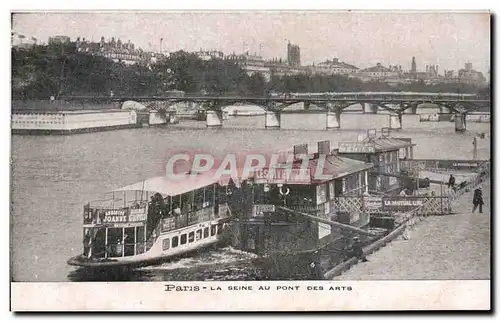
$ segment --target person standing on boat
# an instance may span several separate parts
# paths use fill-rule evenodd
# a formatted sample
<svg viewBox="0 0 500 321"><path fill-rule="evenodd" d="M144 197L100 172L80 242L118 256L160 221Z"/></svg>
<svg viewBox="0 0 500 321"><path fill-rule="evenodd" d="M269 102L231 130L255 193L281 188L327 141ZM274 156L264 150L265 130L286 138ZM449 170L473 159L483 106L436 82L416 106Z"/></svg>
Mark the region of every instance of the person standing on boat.
<svg viewBox="0 0 500 321"><path fill-rule="evenodd" d="M362 244L358 237L355 237L353 238L354 242L352 249L351 256L355 257L362 262L366 262L368 261L365 256L362 246Z"/></svg>
<svg viewBox="0 0 500 321"><path fill-rule="evenodd" d="M474 190L473 199L473 208L472 213L474 213L477 208L478 206L479 208L479 213L482 213L482 207L484 204L482 193L482 189L480 185L478 188Z"/></svg>
<svg viewBox="0 0 500 321"><path fill-rule="evenodd" d="M451 174L449 178L448 184L448 188L454 188L455 186L455 177Z"/></svg>
<svg viewBox="0 0 500 321"><path fill-rule="evenodd" d="M311 279L316 280L322 280L323 278L323 272L321 266L319 262L319 258L315 258L309 265L309 271ZM313 255L318 256L319 251L315 251Z"/></svg>

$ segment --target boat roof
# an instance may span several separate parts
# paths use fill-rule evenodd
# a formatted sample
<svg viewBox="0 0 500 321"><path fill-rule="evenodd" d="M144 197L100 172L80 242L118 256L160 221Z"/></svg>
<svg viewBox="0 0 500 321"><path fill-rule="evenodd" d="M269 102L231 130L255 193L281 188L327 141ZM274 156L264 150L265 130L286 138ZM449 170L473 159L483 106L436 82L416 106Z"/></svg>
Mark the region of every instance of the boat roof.
<svg viewBox="0 0 500 321"><path fill-rule="evenodd" d="M113 190L113 192L136 191L142 191L155 192L170 196L175 196L192 191L218 183L226 186L229 180L218 179L214 173L210 172L206 172L196 175L192 175L188 173L182 174L177 174L178 176L175 180L167 176L159 176L140 181L130 185Z"/></svg>
<svg viewBox="0 0 500 321"><path fill-rule="evenodd" d="M375 146L375 151L377 152L381 152L394 150L417 145L406 140L390 137L378 137L380 138L373 139L369 142L372 142Z"/></svg>
<svg viewBox="0 0 500 321"><path fill-rule="evenodd" d="M339 178L371 168L375 165L369 163L335 155L326 155L323 168L321 173L318 173L318 175L325 175L331 177L331 179L321 180L315 180L316 172L318 168L318 158L310 160L308 163L308 168L309 168L311 177L313 182L321 182ZM294 168L300 168L300 163L294 164Z"/></svg>
<svg viewBox="0 0 500 321"><path fill-rule="evenodd" d="M339 154L364 154L379 153L389 151L395 151L407 147L416 146L416 144L412 143L410 139L403 138L385 137L376 137L378 138L367 139L357 142L339 142L339 144L348 144L363 145L374 148L372 152L366 151L361 152L359 151L338 151Z"/></svg>

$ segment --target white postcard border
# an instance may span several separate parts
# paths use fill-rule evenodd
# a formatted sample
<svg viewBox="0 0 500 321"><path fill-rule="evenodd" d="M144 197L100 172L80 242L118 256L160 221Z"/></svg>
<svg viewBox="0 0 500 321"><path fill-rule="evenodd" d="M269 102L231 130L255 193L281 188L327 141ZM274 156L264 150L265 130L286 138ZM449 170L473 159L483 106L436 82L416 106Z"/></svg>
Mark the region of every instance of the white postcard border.
<svg viewBox="0 0 500 321"><path fill-rule="evenodd" d="M225 291L216 298L226 300L226 310L238 309L237 303L250 296L250 302L243 303L253 306L246 310L263 310L261 302L267 306L276 306L271 310L297 310L299 306L307 305L309 310L338 310L342 308L351 310L416 309L436 309L487 309L490 305L490 280L470 281L448 280L450 281L388 281L298 282L190 282L158 283L154 282L104 283L27 283L15 282L11 283L11 307L13 311L39 310L66 311L75 309L75 301L80 304L80 310L88 309L93 310L99 309L99 305L91 306L95 299L106 297L107 302L114 305L107 308L124 311L149 309L158 310L173 310L172 306L165 308L167 298L176 298L174 302L184 306L195 302L197 306L206 306L210 303L215 303L215 296L193 292L179 295L167 296L163 290L165 284L197 284L205 286L212 284L223 286L243 284L280 284L289 285L340 284L353 286L353 290L348 292L340 291L331 296L317 295L324 292L306 293L307 300L293 299L294 292L281 294L275 291L268 291L268 295L250 293L235 295L233 291ZM459 5L456 1L423 1L413 2L428 9L444 6L448 8ZM30 1L21 1L16 3L15 8L29 7L33 8L54 7L54 0L42 3ZM498 6L492 1L476 1L468 3L469 8L492 8ZM10 146L10 132L8 127L4 127L2 144L5 154L9 153ZM5 209L9 201L8 197L10 186L5 179L2 197L2 202ZM8 103L10 95L10 77L4 77L4 99ZM8 298L7 262L2 269L4 273L4 300ZM412 2L385 3L385 8L402 6L410 9ZM344 8L367 7L366 3L354 5L351 0ZM7 241L9 226L6 219L4 226L3 240ZM4 120L10 124L10 110L4 108ZM127 303L126 298L140 300L137 306ZM3 178L9 178L7 166L3 166ZM4 32L4 43L8 49L8 33ZM5 69L10 58L4 50ZM129 9L137 8L137 2L130 2ZM63 7L68 2L58 1L56 6ZM359 305L353 299L367 299ZM352 305L346 303L348 299L353 300ZM9 162L4 156L4 165ZM276 2L284 6L287 2ZM378 2L381 8L385 2ZM75 9L72 4L67 9ZM152 307L157 301L158 307ZM88 5L79 4L82 8ZM87 297L89 301L82 302ZM98 4L103 7L102 1ZM291 300L283 303L285 299Z"/></svg>
<svg viewBox="0 0 500 321"><path fill-rule="evenodd" d="M450 281L274 281L233 282L229 281L217 282L120 282L112 283L100 282L78 283L64 282L42 283L12 283L12 311L211 311L364 311L387 310L487 310L491 309L489 280L452 280Z"/></svg>

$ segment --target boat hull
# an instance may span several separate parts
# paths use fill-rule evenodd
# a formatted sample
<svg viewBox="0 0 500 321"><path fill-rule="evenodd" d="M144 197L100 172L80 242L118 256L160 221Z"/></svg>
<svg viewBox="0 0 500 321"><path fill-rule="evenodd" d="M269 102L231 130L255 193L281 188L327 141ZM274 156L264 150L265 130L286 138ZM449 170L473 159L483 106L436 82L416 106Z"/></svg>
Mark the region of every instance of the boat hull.
<svg viewBox="0 0 500 321"><path fill-rule="evenodd" d="M91 269L122 268L135 268L145 266L158 264L167 261L187 255L208 247L220 245L223 242L216 241L204 244L192 249L188 249L179 253L162 255L157 257L145 258L133 258L126 260L90 260L82 255L78 255L71 258L67 261L68 265Z"/></svg>
<svg viewBox="0 0 500 321"><path fill-rule="evenodd" d="M90 268L98 268L131 267L150 265L199 250L210 246L214 246L218 244L223 244L225 239L222 234L224 230L224 223L228 222L230 218L220 218L214 220L188 226L184 228L170 231L162 234L158 237L152 247L146 252L138 255L113 258L104 258L90 259L81 254L70 258L67 262L68 265ZM188 235L192 235L193 239L188 241ZM174 239L178 239L174 247ZM194 239L195 232L198 236ZM184 243L182 240L182 235L184 238Z"/></svg>

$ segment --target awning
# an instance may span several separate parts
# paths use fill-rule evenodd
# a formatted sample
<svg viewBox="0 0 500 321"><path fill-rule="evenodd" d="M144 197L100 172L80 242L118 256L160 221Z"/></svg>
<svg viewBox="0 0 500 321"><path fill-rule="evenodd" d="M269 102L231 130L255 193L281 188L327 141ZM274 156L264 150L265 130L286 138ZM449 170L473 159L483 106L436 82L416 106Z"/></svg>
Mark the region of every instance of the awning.
<svg viewBox="0 0 500 321"><path fill-rule="evenodd" d="M318 170L318 159L311 160L309 163L309 166L313 180L320 181L328 181L328 179L325 180L321 179L313 179L317 176L324 175L330 177L330 179L335 179L353 174L365 170L373 168L373 164L334 155L327 155L324 159L324 165L320 174L315 172Z"/></svg>
<svg viewBox="0 0 500 321"><path fill-rule="evenodd" d="M166 176L160 176L151 178L123 187L113 190L113 192L140 191L156 192L164 195L175 196L192 191L218 183L223 186L228 185L231 177L228 175L217 176L215 171L206 171L195 176L188 174L177 174L176 180ZM238 185L242 183L240 178L233 178L234 183Z"/></svg>
<svg viewBox="0 0 500 321"><path fill-rule="evenodd" d="M204 175L200 174L196 176L193 176L186 174L181 177L174 179L164 176L155 177L120 188L114 190L113 192L136 191L142 191L155 192L170 196L175 196L211 185L217 183L217 180L214 175Z"/></svg>

